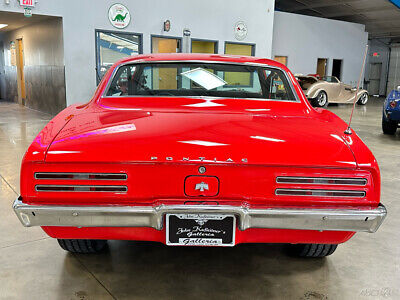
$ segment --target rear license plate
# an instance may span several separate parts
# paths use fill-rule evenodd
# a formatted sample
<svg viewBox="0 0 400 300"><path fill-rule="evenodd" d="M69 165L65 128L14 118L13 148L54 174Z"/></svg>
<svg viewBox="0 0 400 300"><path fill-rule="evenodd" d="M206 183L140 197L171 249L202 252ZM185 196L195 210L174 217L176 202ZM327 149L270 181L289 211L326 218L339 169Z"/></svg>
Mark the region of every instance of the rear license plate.
<svg viewBox="0 0 400 300"><path fill-rule="evenodd" d="M166 214L166 241L167 245L196 246L234 246L235 242L235 234L236 220L233 215L207 214Z"/></svg>

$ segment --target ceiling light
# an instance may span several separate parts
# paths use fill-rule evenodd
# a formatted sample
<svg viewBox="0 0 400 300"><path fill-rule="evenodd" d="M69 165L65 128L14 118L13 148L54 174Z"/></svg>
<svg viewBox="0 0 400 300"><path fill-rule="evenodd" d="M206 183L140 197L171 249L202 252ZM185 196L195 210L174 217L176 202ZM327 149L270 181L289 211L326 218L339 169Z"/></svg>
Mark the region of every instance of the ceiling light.
<svg viewBox="0 0 400 300"><path fill-rule="evenodd" d="M0 24L0 29L4 28L8 26L8 24Z"/></svg>

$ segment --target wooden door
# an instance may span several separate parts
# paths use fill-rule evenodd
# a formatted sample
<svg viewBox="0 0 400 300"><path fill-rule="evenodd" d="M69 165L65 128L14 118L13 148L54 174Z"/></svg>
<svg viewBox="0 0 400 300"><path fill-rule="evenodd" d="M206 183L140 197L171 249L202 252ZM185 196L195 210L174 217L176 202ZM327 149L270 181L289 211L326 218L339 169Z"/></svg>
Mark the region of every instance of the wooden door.
<svg viewBox="0 0 400 300"><path fill-rule="evenodd" d="M17 76L19 91L19 95L23 104L26 97L25 81L24 76L24 52L23 43L22 39L18 39L17 42Z"/></svg>
<svg viewBox="0 0 400 300"><path fill-rule="evenodd" d="M154 70L153 75L153 87L160 90L177 89L177 73L176 68L159 68L158 70ZM170 38L166 38L152 37L152 53L175 53L179 52L180 47L178 39Z"/></svg>
<svg viewBox="0 0 400 300"><path fill-rule="evenodd" d="M287 56L275 56L274 59L276 61L286 66L287 66Z"/></svg>
<svg viewBox="0 0 400 300"><path fill-rule="evenodd" d="M317 68L316 73L321 77L325 76L326 74L327 59L323 58L318 58L317 63Z"/></svg>

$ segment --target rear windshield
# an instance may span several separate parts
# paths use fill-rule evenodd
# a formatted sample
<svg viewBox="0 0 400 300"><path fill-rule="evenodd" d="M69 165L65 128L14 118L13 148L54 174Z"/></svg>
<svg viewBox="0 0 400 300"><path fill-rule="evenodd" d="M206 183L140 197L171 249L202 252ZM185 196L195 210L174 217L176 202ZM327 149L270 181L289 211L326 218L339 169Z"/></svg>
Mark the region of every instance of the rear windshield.
<svg viewBox="0 0 400 300"><path fill-rule="evenodd" d="M283 71L273 68L243 65L202 63L146 63L144 64L134 64L121 66L115 74L110 85L106 95L116 97L139 96L147 96L151 95L164 96L204 96L238 98L255 98L296 101L296 99L292 89Z"/></svg>

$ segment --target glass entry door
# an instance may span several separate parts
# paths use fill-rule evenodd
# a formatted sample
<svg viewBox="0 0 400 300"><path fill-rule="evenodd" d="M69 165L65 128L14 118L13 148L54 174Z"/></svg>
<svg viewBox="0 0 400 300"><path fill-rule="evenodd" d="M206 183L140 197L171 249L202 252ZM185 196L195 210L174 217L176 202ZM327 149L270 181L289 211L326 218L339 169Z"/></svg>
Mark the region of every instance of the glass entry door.
<svg viewBox="0 0 400 300"><path fill-rule="evenodd" d="M142 35L134 33L123 33L119 32L107 31L96 30L96 44L97 76L97 82L98 84L107 71L113 64L119 60L130 56L137 55L142 53Z"/></svg>

